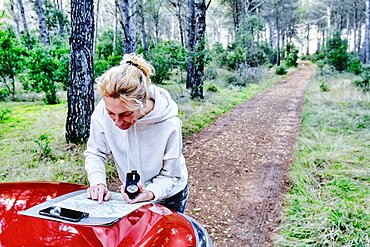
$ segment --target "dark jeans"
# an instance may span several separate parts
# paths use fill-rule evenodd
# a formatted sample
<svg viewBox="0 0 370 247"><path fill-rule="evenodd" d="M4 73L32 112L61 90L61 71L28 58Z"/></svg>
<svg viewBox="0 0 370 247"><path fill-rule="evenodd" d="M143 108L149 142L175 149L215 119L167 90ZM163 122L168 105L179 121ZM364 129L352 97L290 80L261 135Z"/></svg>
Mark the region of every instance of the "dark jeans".
<svg viewBox="0 0 370 247"><path fill-rule="evenodd" d="M158 203L164 206L177 212L184 213L189 193L188 185L185 186L184 190L183 190L176 194L168 198L158 201Z"/></svg>

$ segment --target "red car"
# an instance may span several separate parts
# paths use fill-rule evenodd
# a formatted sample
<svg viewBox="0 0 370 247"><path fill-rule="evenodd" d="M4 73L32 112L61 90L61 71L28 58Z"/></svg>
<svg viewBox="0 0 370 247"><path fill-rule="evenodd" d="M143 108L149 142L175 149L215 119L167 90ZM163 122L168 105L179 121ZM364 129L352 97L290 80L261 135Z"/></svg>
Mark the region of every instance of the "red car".
<svg viewBox="0 0 370 247"><path fill-rule="evenodd" d="M89 246L123 246L127 247L132 246L140 246L187 247L192 246L196 247L200 246L204 247L213 246L212 242L204 228L192 218L179 213L174 212L158 204L150 203L139 208L133 211L110 226L81 225L28 216L23 214L26 210L52 199L76 191L87 188L86 186L66 183L42 182L20 182L16 183L0 183L0 246ZM154 208L163 210L153 210L152 207Z"/></svg>

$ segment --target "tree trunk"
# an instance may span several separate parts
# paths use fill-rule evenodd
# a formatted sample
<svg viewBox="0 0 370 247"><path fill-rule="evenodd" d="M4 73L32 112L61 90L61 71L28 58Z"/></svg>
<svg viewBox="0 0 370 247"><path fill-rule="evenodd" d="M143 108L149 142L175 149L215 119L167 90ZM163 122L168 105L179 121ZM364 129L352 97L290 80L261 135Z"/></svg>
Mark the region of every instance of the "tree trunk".
<svg viewBox="0 0 370 247"><path fill-rule="evenodd" d="M93 55L94 18L93 0L71 0L71 29L70 46L71 50L70 65L70 77L68 89L68 111L66 125L66 139L67 143L73 143L77 144L86 142L89 136L89 132L91 117L94 107L94 94Z"/></svg>
<svg viewBox="0 0 370 247"><path fill-rule="evenodd" d="M194 99L198 98L199 99L204 99L203 91L204 75L204 70L205 58L204 54L205 44L206 17L206 7L205 0L195 0L195 41L194 52L195 57L194 62L195 62L194 71L194 80L193 84L191 88L191 98Z"/></svg>
<svg viewBox="0 0 370 247"><path fill-rule="evenodd" d="M121 0L121 10L120 8L122 18L121 19L121 23L124 35L123 39L124 53L126 54L134 52L136 52L137 45L136 32L135 21L136 7L136 3L131 0Z"/></svg>
<svg viewBox="0 0 370 247"><path fill-rule="evenodd" d="M137 0L138 10L138 12L140 20L141 32L142 40L142 44L144 52L146 52L148 51L147 42L146 34L145 23L145 16L144 5L143 0Z"/></svg>
<svg viewBox="0 0 370 247"><path fill-rule="evenodd" d="M370 28L370 0L366 0L366 7L365 11L366 17L365 36L364 43L365 41L365 62L366 64L370 64L370 44L369 40L370 36L369 34Z"/></svg>
<svg viewBox="0 0 370 247"><path fill-rule="evenodd" d="M10 7L11 13L13 17L16 27L16 35L19 41L20 37L20 32L19 21L19 17L17 12L14 7L14 0L10 0Z"/></svg>
<svg viewBox="0 0 370 247"><path fill-rule="evenodd" d="M187 49L188 47L187 68L187 78L186 87L187 89L192 88L192 87L194 83L194 79L195 55L194 47L195 45L195 5L194 0L189 0L188 3L188 42Z"/></svg>
<svg viewBox="0 0 370 247"><path fill-rule="evenodd" d="M354 49L354 53L358 55L357 50L358 52L357 45L357 30L358 16L357 3L355 0L353 3L353 12L354 10L353 19L353 37L354 37L353 41Z"/></svg>
<svg viewBox="0 0 370 247"><path fill-rule="evenodd" d="M29 32L28 24L25 13L23 2L22 0L18 0L18 3L22 19L23 23L24 32L26 36L27 41L26 45L30 48L31 44L31 40Z"/></svg>
<svg viewBox="0 0 370 247"><path fill-rule="evenodd" d="M40 34L41 38L41 42L45 45L46 45L49 43L48 38L48 36L46 28L45 18L44 11L43 9L41 0L36 0L36 4L38 16L39 26Z"/></svg>
<svg viewBox="0 0 370 247"><path fill-rule="evenodd" d="M117 44L118 30L118 15L117 10L119 7L119 5L118 0L115 0L114 14L115 20L114 32L113 41L113 52L115 52L117 48Z"/></svg>
<svg viewBox="0 0 370 247"><path fill-rule="evenodd" d="M99 20L99 16L100 4L100 0L96 0L97 2L95 23L95 33L94 37L93 54L97 53L96 52L96 48L98 36L98 32Z"/></svg>
<svg viewBox="0 0 370 247"><path fill-rule="evenodd" d="M310 30L311 28L309 22L307 25L307 37L306 35L307 41L307 46L306 55L309 55L310 53L309 49L310 43Z"/></svg>

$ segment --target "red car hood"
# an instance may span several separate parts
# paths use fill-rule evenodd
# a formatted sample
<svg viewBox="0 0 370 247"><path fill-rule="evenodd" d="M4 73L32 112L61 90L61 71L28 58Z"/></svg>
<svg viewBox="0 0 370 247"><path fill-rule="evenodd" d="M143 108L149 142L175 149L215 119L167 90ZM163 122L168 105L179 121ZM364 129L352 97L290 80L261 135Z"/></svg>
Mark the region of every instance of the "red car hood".
<svg viewBox="0 0 370 247"><path fill-rule="evenodd" d="M185 217L168 209L156 204L148 204L134 211L123 218L112 226L86 226L64 223L27 216L20 214L24 211L29 208L64 194L86 188L86 186L74 184L62 183L40 182L21 182L19 183L0 183L0 246L43 246L47 245L60 246L163 246L174 246L179 247L196 245L196 239L192 225Z"/></svg>

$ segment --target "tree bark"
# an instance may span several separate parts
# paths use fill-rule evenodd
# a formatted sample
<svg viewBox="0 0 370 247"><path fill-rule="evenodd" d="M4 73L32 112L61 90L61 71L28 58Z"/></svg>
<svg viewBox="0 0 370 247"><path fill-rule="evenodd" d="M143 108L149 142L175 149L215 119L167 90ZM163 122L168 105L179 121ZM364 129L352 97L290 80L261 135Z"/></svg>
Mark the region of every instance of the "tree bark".
<svg viewBox="0 0 370 247"><path fill-rule="evenodd" d="M10 7L11 13L13 17L16 27L16 35L19 41L20 37L20 32L19 21L19 17L14 5L14 0L10 0Z"/></svg>
<svg viewBox="0 0 370 247"><path fill-rule="evenodd" d="M205 57L204 53L205 45L205 41L206 19L206 7L205 0L195 0L195 43L194 50L195 54L194 61L194 79L193 84L191 88L191 99L204 99L203 91L204 77L204 71Z"/></svg>
<svg viewBox="0 0 370 247"><path fill-rule="evenodd" d="M66 123L66 139L67 143L73 143L77 144L86 142L89 136L89 133L91 117L94 107L94 90L93 86L94 82L93 67L93 49L94 23L93 0L71 0L71 29L70 46L71 50L70 67L70 77L67 96L68 96L68 111Z"/></svg>
<svg viewBox="0 0 370 247"><path fill-rule="evenodd" d="M118 34L118 15L117 10L119 7L119 5L118 0L115 0L114 14L115 20L114 28L113 45L113 52L115 52L117 48L117 42L118 38L117 40Z"/></svg>
<svg viewBox="0 0 370 247"><path fill-rule="evenodd" d="M370 28L370 0L366 0L366 7L365 11L366 17L365 36L364 43L365 41L365 62L366 64L370 64L370 44L369 40L370 36L369 34Z"/></svg>
<svg viewBox="0 0 370 247"><path fill-rule="evenodd" d="M195 0L189 0L188 3L188 43L187 47L188 51L187 62L187 77L186 88L188 89L193 87L194 81L195 77L194 79L195 55L194 47L195 45Z"/></svg>
<svg viewBox="0 0 370 247"><path fill-rule="evenodd" d="M136 52L137 45L136 30L135 21L136 7L136 3L131 0L121 0L121 14L122 18L121 19L121 23L124 35L123 39L124 53L126 54L134 52Z"/></svg>
<svg viewBox="0 0 370 247"><path fill-rule="evenodd" d="M144 52L146 52L148 51L147 42L146 34L145 23L145 16L144 5L143 0L137 0L138 10L138 15L139 13L141 32L142 40L142 44Z"/></svg>
<svg viewBox="0 0 370 247"><path fill-rule="evenodd" d="M45 45L49 44L47 31L46 27L44 11L43 9L41 0L36 0L37 14L38 12L39 27L41 39L41 42Z"/></svg>
<svg viewBox="0 0 370 247"><path fill-rule="evenodd" d="M93 54L97 53L96 52L96 48L98 35L99 17L100 3L100 0L96 0L97 2L95 23L95 33L94 37Z"/></svg>
<svg viewBox="0 0 370 247"><path fill-rule="evenodd" d="M18 3L22 19L24 31L25 35L26 35L27 43L26 45L29 47L31 46L31 40L29 32L28 24L25 13L23 2L22 0L18 0Z"/></svg>

